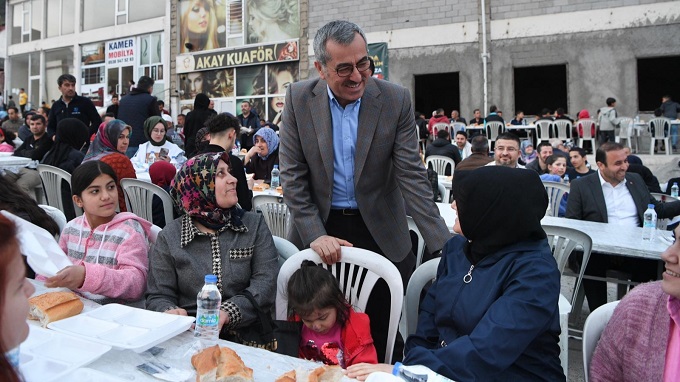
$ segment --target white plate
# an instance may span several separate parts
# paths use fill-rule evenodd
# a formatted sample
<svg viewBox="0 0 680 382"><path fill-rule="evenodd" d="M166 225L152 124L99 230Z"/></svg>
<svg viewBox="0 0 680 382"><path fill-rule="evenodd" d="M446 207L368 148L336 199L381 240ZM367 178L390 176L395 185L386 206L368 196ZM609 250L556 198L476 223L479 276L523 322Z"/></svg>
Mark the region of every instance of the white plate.
<svg viewBox="0 0 680 382"><path fill-rule="evenodd" d="M56 331L112 346L119 351L128 349L140 353L189 329L195 318L149 311L118 304L109 304L88 312L49 324L48 327Z"/></svg>
<svg viewBox="0 0 680 382"><path fill-rule="evenodd" d="M30 326L30 331L27 340L22 343L20 349L20 370L26 382L45 382L58 380L66 374L77 368L88 364L97 359L110 350L110 346L74 338L34 326Z"/></svg>
<svg viewBox="0 0 680 382"><path fill-rule="evenodd" d="M58 381L70 382L75 381L86 381L109 382L125 382L125 380L115 377L93 369L87 368L80 368L59 379Z"/></svg>
<svg viewBox="0 0 680 382"><path fill-rule="evenodd" d="M373 372L375 373L371 373L366 379L365 382L403 382L403 380L391 374L390 374L383 372Z"/></svg>

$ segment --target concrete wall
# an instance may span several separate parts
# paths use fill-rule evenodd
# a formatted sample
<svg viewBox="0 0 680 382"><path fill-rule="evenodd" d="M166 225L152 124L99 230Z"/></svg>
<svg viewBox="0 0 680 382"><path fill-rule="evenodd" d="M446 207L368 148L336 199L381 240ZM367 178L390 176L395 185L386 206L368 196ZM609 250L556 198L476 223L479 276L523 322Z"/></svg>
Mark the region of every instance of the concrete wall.
<svg viewBox="0 0 680 382"><path fill-rule="evenodd" d="M680 6L680 2L637 0L598 1L594 0L489 0L487 4L488 15L487 40L490 59L488 73L488 103L497 105L509 115L514 111L514 92L513 67L566 64L568 79L568 110L573 114L585 108L593 112L604 105L604 100L611 95L617 99L620 115L634 115L637 111L637 58L680 55ZM309 3L309 32L310 42L320 25L335 19L346 19L357 23L367 32L368 42L387 42L389 49L389 81L406 86L413 94L416 75L451 72L460 72L460 108L464 117L469 118L473 109L483 107L483 78L481 57L481 2L464 0L449 10L442 0L416 2L401 0L389 4L383 1L363 5L353 0L339 13L334 1L320 0ZM310 70L310 77L316 77L314 71Z"/></svg>

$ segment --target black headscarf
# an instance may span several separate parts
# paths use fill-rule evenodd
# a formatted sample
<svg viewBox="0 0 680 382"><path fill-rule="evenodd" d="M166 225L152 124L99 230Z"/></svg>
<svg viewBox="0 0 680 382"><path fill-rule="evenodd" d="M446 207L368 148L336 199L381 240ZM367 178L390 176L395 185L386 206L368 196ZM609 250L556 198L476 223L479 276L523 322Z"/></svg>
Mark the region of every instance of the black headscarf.
<svg viewBox="0 0 680 382"><path fill-rule="evenodd" d="M67 160L72 149L80 150L88 140L88 127L81 121L75 118L67 118L60 121L57 126L54 144L50 151L46 154L41 163L53 166L58 167Z"/></svg>
<svg viewBox="0 0 680 382"><path fill-rule="evenodd" d="M496 166L485 166L475 170L456 172L453 190L457 206L457 212L463 234L468 241L465 251L466 256L472 264L476 264L485 257L494 253L509 245L526 240L536 240L545 239L546 235L540 223L545 214L548 204L548 196L536 171Z"/></svg>

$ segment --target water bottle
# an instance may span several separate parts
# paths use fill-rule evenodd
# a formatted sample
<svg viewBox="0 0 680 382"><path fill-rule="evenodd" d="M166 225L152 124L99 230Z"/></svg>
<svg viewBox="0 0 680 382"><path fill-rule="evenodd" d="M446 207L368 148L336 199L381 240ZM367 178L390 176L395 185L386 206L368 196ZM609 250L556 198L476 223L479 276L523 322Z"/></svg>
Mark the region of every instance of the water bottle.
<svg viewBox="0 0 680 382"><path fill-rule="evenodd" d="M677 182L674 182L672 187L671 188L671 196L674 197L678 197L679 195L679 188Z"/></svg>
<svg viewBox="0 0 680 382"><path fill-rule="evenodd" d="M205 284L197 296L197 308L194 337L199 339L202 346L207 347L215 345L218 339L219 332L218 328L220 312L221 299L221 295L217 287L217 276L211 274L205 276Z"/></svg>
<svg viewBox="0 0 680 382"><path fill-rule="evenodd" d="M271 177L270 186L272 190L276 189L280 184L280 171L278 167L278 165L274 165L274 167L271 173Z"/></svg>
<svg viewBox="0 0 680 382"><path fill-rule="evenodd" d="M563 181L565 184L569 184L570 180L569 175L565 173L564 178L563 176Z"/></svg>
<svg viewBox="0 0 680 382"><path fill-rule="evenodd" d="M643 240L650 240L650 241L654 239L654 235L656 228L657 219L657 215L654 208L654 204L648 204L648 209L644 213L643 218L644 216L643 229Z"/></svg>
<svg viewBox="0 0 680 382"><path fill-rule="evenodd" d="M184 164L187 160L187 159L182 152L175 157L176 165L177 166L175 166L177 170L181 169Z"/></svg>
<svg viewBox="0 0 680 382"><path fill-rule="evenodd" d="M635 120L635 124L638 124L640 122L640 118L639 115L636 115Z"/></svg>

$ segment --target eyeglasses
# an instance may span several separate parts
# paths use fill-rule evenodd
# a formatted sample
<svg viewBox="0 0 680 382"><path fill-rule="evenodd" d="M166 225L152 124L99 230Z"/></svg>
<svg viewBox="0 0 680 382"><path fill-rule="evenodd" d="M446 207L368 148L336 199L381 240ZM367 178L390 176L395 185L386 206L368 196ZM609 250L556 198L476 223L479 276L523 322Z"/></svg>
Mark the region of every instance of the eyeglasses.
<svg viewBox="0 0 680 382"><path fill-rule="evenodd" d="M336 73L339 77L347 77L351 75L354 71L355 66L359 72L363 72L370 68L371 64L371 61L369 57L364 57L354 65L350 64L343 64L339 65L334 69Z"/></svg>

